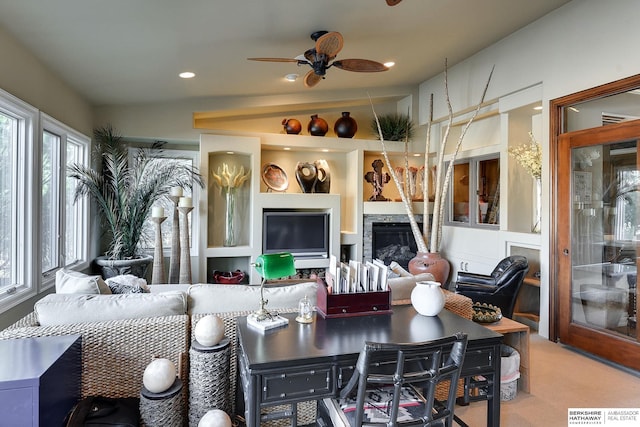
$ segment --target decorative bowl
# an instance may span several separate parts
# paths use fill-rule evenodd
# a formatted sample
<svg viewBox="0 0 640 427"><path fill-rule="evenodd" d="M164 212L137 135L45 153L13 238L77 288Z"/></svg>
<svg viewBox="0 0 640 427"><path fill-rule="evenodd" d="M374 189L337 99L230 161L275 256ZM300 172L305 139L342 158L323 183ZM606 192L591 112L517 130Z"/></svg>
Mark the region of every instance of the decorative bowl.
<svg viewBox="0 0 640 427"><path fill-rule="evenodd" d="M473 321L480 323L491 323L499 321L502 317L501 309L493 305L485 303L479 303L477 302L473 304Z"/></svg>
<svg viewBox="0 0 640 427"><path fill-rule="evenodd" d="M244 272L237 270L229 272L215 270L213 273L213 279L214 283L221 284L237 284L241 283L245 276Z"/></svg>

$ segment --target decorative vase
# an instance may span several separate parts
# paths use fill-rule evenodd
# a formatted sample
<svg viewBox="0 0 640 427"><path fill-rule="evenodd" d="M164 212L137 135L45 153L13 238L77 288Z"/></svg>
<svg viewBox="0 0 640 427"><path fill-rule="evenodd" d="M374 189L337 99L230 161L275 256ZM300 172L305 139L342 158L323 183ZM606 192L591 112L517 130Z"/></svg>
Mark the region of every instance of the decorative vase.
<svg viewBox="0 0 640 427"><path fill-rule="evenodd" d="M411 303L418 313L424 316L434 316L438 315L445 305L445 299L441 289L441 285L439 282L431 281L423 281L421 282L416 282L416 285L411 293Z"/></svg>
<svg viewBox="0 0 640 427"><path fill-rule="evenodd" d="M541 179L537 178L539 179L535 179L536 189L535 209L534 214L534 224L531 231L535 233L541 233L541 220L542 188Z"/></svg>
<svg viewBox="0 0 640 427"><path fill-rule="evenodd" d="M296 119L288 119L284 118L282 122L284 129L287 134L298 134L302 131L302 126L300 121Z"/></svg>
<svg viewBox="0 0 640 427"><path fill-rule="evenodd" d="M327 133L329 128L327 122L316 114L310 116L311 120L308 125L308 131L311 135L316 136L323 136Z"/></svg>
<svg viewBox="0 0 640 427"><path fill-rule="evenodd" d="M338 137L345 138L353 138L353 137L357 131L357 124L356 120L350 117L350 112L342 112L342 116L335 122L334 127L334 131Z"/></svg>
<svg viewBox="0 0 640 427"><path fill-rule="evenodd" d="M317 170L315 165L311 163L305 162L298 162L296 168L296 178L304 194L305 193L312 193L316 184L318 176Z"/></svg>
<svg viewBox="0 0 640 427"><path fill-rule="evenodd" d="M317 176L317 180L315 184L314 193L330 193L330 188L331 178L330 169L327 161L323 159L319 159L314 162L314 166L316 167Z"/></svg>
<svg viewBox="0 0 640 427"><path fill-rule="evenodd" d="M223 246L228 247L232 247L237 245L236 236L235 224L236 192L235 188L229 188L224 191L225 199L225 208L224 237Z"/></svg>
<svg viewBox="0 0 640 427"><path fill-rule="evenodd" d="M416 256L408 262L408 269L411 274L416 275L423 273L431 273L434 277L436 282L447 285L450 269L450 265L448 261L441 257L440 253L424 252L417 252Z"/></svg>

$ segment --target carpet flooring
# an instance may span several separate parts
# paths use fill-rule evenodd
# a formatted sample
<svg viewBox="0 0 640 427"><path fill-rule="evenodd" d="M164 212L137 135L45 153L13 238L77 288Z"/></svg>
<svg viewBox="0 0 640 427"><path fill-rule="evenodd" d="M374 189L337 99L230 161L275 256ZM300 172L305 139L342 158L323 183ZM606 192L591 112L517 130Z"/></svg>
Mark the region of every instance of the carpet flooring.
<svg viewBox="0 0 640 427"><path fill-rule="evenodd" d="M513 400L501 402L501 427L536 427L541 426L552 427L568 425L568 408L640 408L640 372L631 371L602 362L566 346L554 343L532 332L530 339L531 390L529 394L519 391ZM472 427L486 425L486 402L473 402L469 406L456 406L455 414Z"/></svg>

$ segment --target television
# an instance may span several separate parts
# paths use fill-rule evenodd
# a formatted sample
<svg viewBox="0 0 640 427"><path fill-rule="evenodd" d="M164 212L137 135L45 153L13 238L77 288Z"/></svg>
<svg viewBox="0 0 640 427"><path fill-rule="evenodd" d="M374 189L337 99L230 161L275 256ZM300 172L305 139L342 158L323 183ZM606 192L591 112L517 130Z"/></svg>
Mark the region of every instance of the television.
<svg viewBox="0 0 640 427"><path fill-rule="evenodd" d="M263 253L290 252L295 258L329 258L330 215L328 212L316 211L284 210L276 210L270 209L263 211L263 236L262 243Z"/></svg>

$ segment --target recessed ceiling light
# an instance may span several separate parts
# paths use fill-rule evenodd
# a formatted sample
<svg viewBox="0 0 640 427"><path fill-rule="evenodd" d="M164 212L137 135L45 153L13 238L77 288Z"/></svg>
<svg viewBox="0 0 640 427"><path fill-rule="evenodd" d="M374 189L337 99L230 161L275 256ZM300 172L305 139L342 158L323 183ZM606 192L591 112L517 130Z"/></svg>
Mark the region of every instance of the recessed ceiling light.
<svg viewBox="0 0 640 427"><path fill-rule="evenodd" d="M577 108L573 106L569 106L568 109L573 112L578 113L581 111Z"/></svg>
<svg viewBox="0 0 640 427"><path fill-rule="evenodd" d="M287 74L285 77L286 80L290 82L295 82L299 76L298 74L293 73L291 74Z"/></svg>
<svg viewBox="0 0 640 427"><path fill-rule="evenodd" d="M233 155L236 153L233 151L227 151L226 154Z"/></svg>
<svg viewBox="0 0 640 427"><path fill-rule="evenodd" d="M423 154L418 153L414 153L413 156L415 157L419 157Z"/></svg>
<svg viewBox="0 0 640 427"><path fill-rule="evenodd" d="M320 151L325 152L329 152L329 149L323 149Z"/></svg>
<svg viewBox="0 0 640 427"><path fill-rule="evenodd" d="M191 72L181 72L179 75L179 77L185 79L189 79L195 77L195 73Z"/></svg>
<svg viewBox="0 0 640 427"><path fill-rule="evenodd" d="M533 109L537 111L540 111L544 108L541 106L535 106Z"/></svg>
<svg viewBox="0 0 640 427"><path fill-rule="evenodd" d="M284 147L283 149L286 151L287 151L292 149L289 147Z"/></svg>
<svg viewBox="0 0 640 427"><path fill-rule="evenodd" d="M393 67L395 64L395 62L391 61L387 62L386 62L382 65L384 65L388 68Z"/></svg>

